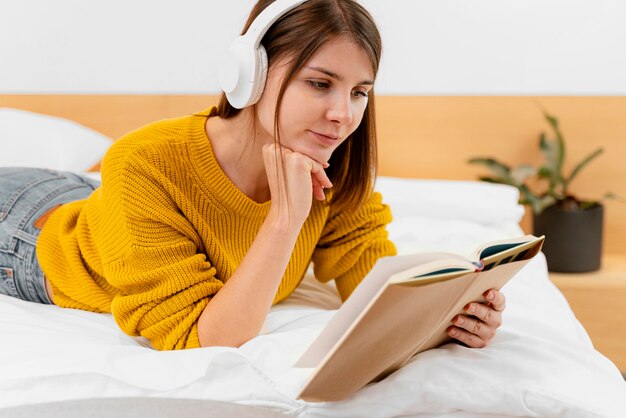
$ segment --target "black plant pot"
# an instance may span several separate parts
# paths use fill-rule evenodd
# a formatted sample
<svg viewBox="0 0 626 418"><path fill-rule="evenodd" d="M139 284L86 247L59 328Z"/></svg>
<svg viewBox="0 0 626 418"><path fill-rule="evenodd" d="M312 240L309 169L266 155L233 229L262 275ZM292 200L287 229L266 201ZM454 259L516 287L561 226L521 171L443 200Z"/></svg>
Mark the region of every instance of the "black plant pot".
<svg viewBox="0 0 626 418"><path fill-rule="evenodd" d="M546 237L542 250L546 257L549 270L555 272L585 272L594 271L600 268L601 259L603 224L603 207L600 203L584 210L567 210L555 205L548 207L539 215L533 214L533 232L535 236L545 235Z"/></svg>

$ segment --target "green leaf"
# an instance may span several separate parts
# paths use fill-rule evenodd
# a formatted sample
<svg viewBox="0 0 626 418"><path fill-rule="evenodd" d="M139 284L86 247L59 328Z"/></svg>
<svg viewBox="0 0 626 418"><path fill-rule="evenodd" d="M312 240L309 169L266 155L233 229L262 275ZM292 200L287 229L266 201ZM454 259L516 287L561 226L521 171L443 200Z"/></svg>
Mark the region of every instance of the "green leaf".
<svg viewBox="0 0 626 418"><path fill-rule="evenodd" d="M548 187L547 194L554 197L558 199L562 198L563 193L559 191L557 186L560 184L558 180L558 176L556 176L552 168L546 166L542 166L538 172L538 177L541 179L548 179Z"/></svg>
<svg viewBox="0 0 626 418"><path fill-rule="evenodd" d="M516 167L511 171L510 176L512 180L515 184L521 185L525 183L527 179L537 174L537 170L534 166L525 164Z"/></svg>
<svg viewBox="0 0 626 418"><path fill-rule="evenodd" d="M547 162L553 171L553 175L550 179L550 189L553 190L563 184L563 177L562 170L565 157L565 143L559 127L558 119L547 112L548 111L543 110L544 116L554 132L556 136L556 140L552 141L547 140L542 132L540 142L540 148L544 154Z"/></svg>
<svg viewBox="0 0 626 418"><path fill-rule="evenodd" d="M539 178L549 179L553 177L553 172L551 168L546 166L541 166L537 173L537 174Z"/></svg>
<svg viewBox="0 0 626 418"><path fill-rule="evenodd" d="M541 178L544 178L548 180L550 193L555 193L556 188L562 184L562 178L560 174L559 161L559 157L560 153L557 141L547 140L542 133L540 141L540 148L546 161L545 165L542 166L539 172Z"/></svg>
<svg viewBox="0 0 626 418"><path fill-rule="evenodd" d="M549 168L549 171L555 175L558 173L558 153L559 155L558 145L556 141L550 140L545 137L545 134L542 133L540 139L540 150L543 154L545 159L547 168Z"/></svg>
<svg viewBox="0 0 626 418"><path fill-rule="evenodd" d="M618 196L611 192L607 192L603 197L602 200L609 199L614 200L618 202L626 204L626 199L622 197Z"/></svg>
<svg viewBox="0 0 626 418"><path fill-rule="evenodd" d="M599 148L596 150L581 161L572 171L569 177L563 181L566 189L575 177L581 170L583 168L591 161L598 156L603 152L603 148Z"/></svg>
<svg viewBox="0 0 626 418"><path fill-rule="evenodd" d="M520 202L521 204L532 205L532 202L536 201L539 197L532 192L526 185L522 185L517 188L520 190Z"/></svg>
<svg viewBox="0 0 626 418"><path fill-rule="evenodd" d="M579 207L581 210L585 210L594 206L599 203L598 201L588 200L584 201L582 201L579 203Z"/></svg>
<svg viewBox="0 0 626 418"><path fill-rule="evenodd" d="M491 179L492 184L493 183L512 184L512 180L510 175L511 169L508 165L502 163L492 158L484 158L481 157L477 158L473 158L467 161L471 164L475 164L482 165L488 168L494 175ZM490 181L488 180L482 180L485 181Z"/></svg>
<svg viewBox="0 0 626 418"><path fill-rule="evenodd" d="M510 185L516 187L518 186L514 184L508 179L498 177L494 177L480 176L479 179L481 181L492 183Z"/></svg>
<svg viewBox="0 0 626 418"><path fill-rule="evenodd" d="M545 195L538 198L533 199L531 202L531 206L535 214L539 214L548 207L552 205L558 201L554 197L549 195Z"/></svg>
<svg viewBox="0 0 626 418"><path fill-rule="evenodd" d="M508 179L511 170L509 166L494 159L490 158L477 157L472 159L468 160L468 163L473 164L482 165L491 170L493 174L504 179Z"/></svg>
<svg viewBox="0 0 626 418"><path fill-rule="evenodd" d="M555 117L551 115L544 110L544 116L545 118L554 130L558 130L558 119Z"/></svg>

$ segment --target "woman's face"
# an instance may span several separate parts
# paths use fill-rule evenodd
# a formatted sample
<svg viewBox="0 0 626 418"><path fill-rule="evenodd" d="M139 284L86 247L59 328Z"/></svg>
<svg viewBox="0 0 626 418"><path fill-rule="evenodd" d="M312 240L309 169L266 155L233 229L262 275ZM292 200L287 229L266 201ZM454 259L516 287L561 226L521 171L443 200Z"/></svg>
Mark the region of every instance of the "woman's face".
<svg viewBox="0 0 626 418"><path fill-rule="evenodd" d="M373 86L374 76L371 63L366 53L351 40L342 37L328 42L321 47L295 76L286 88L281 106L279 123L281 144L292 150L306 155L313 159L323 163L329 160L333 151L359 126L368 102L368 93ZM275 107L279 90L287 70L289 58L278 62L269 69L265 90L257 106L259 123L263 136L269 141L273 140Z"/></svg>

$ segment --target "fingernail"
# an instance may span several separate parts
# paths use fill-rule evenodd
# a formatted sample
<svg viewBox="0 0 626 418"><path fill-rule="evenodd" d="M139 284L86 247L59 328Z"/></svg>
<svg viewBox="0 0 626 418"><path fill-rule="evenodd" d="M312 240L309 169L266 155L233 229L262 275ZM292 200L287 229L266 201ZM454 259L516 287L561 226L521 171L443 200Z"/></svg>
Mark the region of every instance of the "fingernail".
<svg viewBox="0 0 626 418"><path fill-rule="evenodd" d="M325 162L323 166L325 168L327 168L331 165L327 162Z"/></svg>
<svg viewBox="0 0 626 418"><path fill-rule="evenodd" d="M487 293L486 299L490 301L492 301L493 300L495 295L494 294L494 293L490 291L490 292Z"/></svg>
<svg viewBox="0 0 626 418"><path fill-rule="evenodd" d="M464 324L462 323L464 322L462 317L460 315L457 319L456 317L455 323L458 325Z"/></svg>
<svg viewBox="0 0 626 418"><path fill-rule="evenodd" d="M456 329L452 328L449 331L449 335L454 336L458 335L457 334L457 333Z"/></svg>

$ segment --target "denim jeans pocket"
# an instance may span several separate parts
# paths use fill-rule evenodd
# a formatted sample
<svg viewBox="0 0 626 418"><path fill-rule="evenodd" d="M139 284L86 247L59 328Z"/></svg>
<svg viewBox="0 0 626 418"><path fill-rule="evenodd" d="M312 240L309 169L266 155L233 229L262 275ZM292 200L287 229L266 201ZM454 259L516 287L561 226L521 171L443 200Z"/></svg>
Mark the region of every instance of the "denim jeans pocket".
<svg viewBox="0 0 626 418"><path fill-rule="evenodd" d="M8 267L0 266L0 294L4 294L9 296L16 297L17 293L16 287L14 279L14 272L12 268Z"/></svg>
<svg viewBox="0 0 626 418"><path fill-rule="evenodd" d="M2 221L8 216L12 209L25 194L43 183L64 178L61 173L52 170L42 169L2 168L0 173L2 188L0 191L0 221Z"/></svg>

